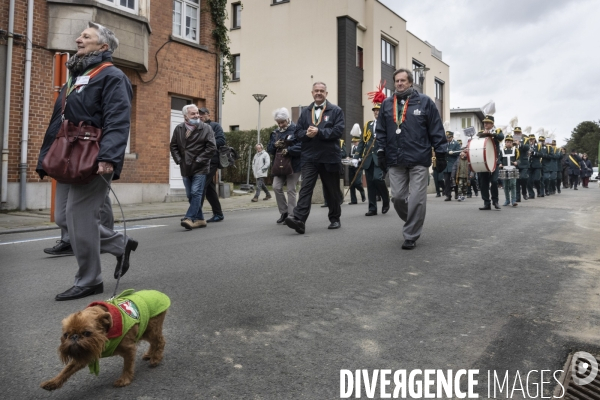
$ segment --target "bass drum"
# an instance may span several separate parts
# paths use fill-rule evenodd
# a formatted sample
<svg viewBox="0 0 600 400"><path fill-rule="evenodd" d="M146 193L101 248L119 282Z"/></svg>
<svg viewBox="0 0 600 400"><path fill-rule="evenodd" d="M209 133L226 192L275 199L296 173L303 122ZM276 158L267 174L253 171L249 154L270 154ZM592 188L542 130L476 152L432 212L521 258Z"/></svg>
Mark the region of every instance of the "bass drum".
<svg viewBox="0 0 600 400"><path fill-rule="evenodd" d="M468 142L467 149L468 149L467 156L469 162L472 170L475 172L494 172L497 165L497 151L493 139L490 137L475 137Z"/></svg>

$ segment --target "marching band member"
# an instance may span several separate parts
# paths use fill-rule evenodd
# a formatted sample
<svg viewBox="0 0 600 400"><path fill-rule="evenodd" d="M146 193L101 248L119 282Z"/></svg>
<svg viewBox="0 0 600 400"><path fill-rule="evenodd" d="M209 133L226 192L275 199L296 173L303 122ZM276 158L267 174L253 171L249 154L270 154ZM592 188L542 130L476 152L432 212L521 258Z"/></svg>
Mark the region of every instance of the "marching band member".
<svg viewBox="0 0 600 400"><path fill-rule="evenodd" d="M444 182L445 188L444 193L446 197L444 201L452 201L452 187L456 188L455 189L455 199L459 198L458 197L458 188L456 185L452 185L452 181L451 176L453 167L457 160L461 152L461 148L457 141L454 140L454 133L450 131L446 131L447 145L447 153L446 157L447 165L443 172L444 176Z"/></svg>
<svg viewBox="0 0 600 400"><path fill-rule="evenodd" d="M541 189L541 169L542 171L541 157L539 153L541 148L540 144L536 142L536 138L534 134L529 135L529 146L530 144L529 157L530 164L529 173L529 177L527 186L530 199L535 199L534 187L537 192L538 197L544 197L543 191Z"/></svg>
<svg viewBox="0 0 600 400"><path fill-rule="evenodd" d="M513 147L513 136L509 134L505 139L505 146L501 151L501 155L499 167L508 171L517 169L518 163L517 159L519 158L520 154L519 149ZM505 195L505 201L504 206L512 205L514 207L518 206L516 199L516 178L505 178L503 181L503 187Z"/></svg>
<svg viewBox="0 0 600 400"><path fill-rule="evenodd" d="M539 136L538 140L540 143L540 154L542 158L542 181L541 179L542 193L546 196L550 196L550 186L551 174L553 170L555 163L555 157L551 147L545 144L545 136Z"/></svg>
<svg viewBox="0 0 600 400"><path fill-rule="evenodd" d="M491 210L491 204L493 204L495 209L500 210L498 195L498 167L492 172L478 172L478 179L481 192L481 196L484 202L484 207L478 208L481 210ZM504 139L504 135L501 129L494 130L494 116L490 115L486 115L483 121L485 130L478 132L477 137L492 137L496 151L498 152L500 148L500 142ZM490 199L490 190L491 192L491 202Z"/></svg>
<svg viewBox="0 0 600 400"><path fill-rule="evenodd" d="M384 177L387 171L382 168L376 155L379 148L376 137L377 120L381 106L380 101L386 100L383 91L383 85L379 85L378 91L369 93L374 101L372 109L375 119L366 123L364 127L362 138L358 146L357 153L353 156L357 165L364 159L363 166L367 180L368 211L364 216L372 216L377 215L377 195L381 196L382 202L382 214L386 214L389 210L390 204L390 199L388 189Z"/></svg>
<svg viewBox="0 0 600 400"><path fill-rule="evenodd" d="M556 140L552 140L552 145L555 149L555 153L556 157L555 161L556 165L556 179L555 184L557 193L561 194L561 188L563 176L563 172L562 167L563 159L565 152L565 150L556 146Z"/></svg>
<svg viewBox="0 0 600 400"><path fill-rule="evenodd" d="M529 149L529 145L526 137L522 138L518 146L519 157L517 159L517 167L519 171L519 179L516 180L516 201L521 203L521 198L527 201L528 197L527 190L527 186L529 167L529 160L528 155ZM515 127L513 130L513 134L522 134L522 129L519 127ZM513 145L514 143L514 136L513 138Z"/></svg>

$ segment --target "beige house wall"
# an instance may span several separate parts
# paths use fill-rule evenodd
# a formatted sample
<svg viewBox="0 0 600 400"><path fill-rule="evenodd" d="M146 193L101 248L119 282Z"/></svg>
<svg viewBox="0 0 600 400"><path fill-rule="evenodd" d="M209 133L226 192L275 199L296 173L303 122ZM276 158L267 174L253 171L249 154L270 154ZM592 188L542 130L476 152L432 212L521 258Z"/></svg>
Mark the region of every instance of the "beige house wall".
<svg viewBox="0 0 600 400"><path fill-rule="evenodd" d="M268 95L261 105L261 127L273 126L272 111L280 107L306 106L313 101L310 93L313 82L322 81L328 85L328 100L337 103L338 91L338 54L337 17L347 16L357 22L357 45L363 48L363 91L364 121L373 119L367 93L374 90L381 80L381 36L396 44L396 67L411 67L413 57L431 68L426 77L425 94L435 98L434 78L437 77L445 82L444 114L449 118L449 66L431 55L431 47L406 30L406 21L376 0L292 0L288 3L272 5L270 0L243 2L241 29L230 30L231 54L240 54L240 82L230 82L229 87L235 94L227 93L223 107L223 125L225 132L233 125L239 125L240 129L256 129L258 120L258 104L251 95L257 93ZM228 15L232 15L232 4L238 1L228 0Z"/></svg>

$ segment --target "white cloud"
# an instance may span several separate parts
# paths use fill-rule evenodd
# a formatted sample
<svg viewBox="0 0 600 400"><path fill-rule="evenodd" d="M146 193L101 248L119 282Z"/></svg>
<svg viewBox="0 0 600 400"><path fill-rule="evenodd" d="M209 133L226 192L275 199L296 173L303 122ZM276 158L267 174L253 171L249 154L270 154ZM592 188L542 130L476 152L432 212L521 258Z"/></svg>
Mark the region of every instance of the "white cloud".
<svg viewBox="0 0 600 400"><path fill-rule="evenodd" d="M490 1L466 0L447 1L423 0L416 2L393 0L381 0L384 4L406 19L408 30L442 50L444 61L450 65L450 106L466 108L483 106L490 98L495 100L497 125L506 125L511 117L517 115L521 126L543 127L556 133L559 144L570 136L571 130L582 121L600 119L600 47L597 42L600 37L600 8L595 0L550 1L544 0L494 0Z"/></svg>

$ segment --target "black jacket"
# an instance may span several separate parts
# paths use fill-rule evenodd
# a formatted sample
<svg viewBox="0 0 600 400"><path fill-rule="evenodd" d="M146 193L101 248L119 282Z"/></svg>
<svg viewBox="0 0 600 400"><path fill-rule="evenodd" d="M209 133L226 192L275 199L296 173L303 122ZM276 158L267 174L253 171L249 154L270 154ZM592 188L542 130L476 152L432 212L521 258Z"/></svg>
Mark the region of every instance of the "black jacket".
<svg viewBox="0 0 600 400"><path fill-rule="evenodd" d="M447 148L447 141L439 113L434 103L429 97L414 90L410 97L405 122L401 124L401 134L396 134L397 125L394 121L393 110L394 95L389 97L383 101L377 121L376 132L376 139L380 151L384 150L388 166L402 165L407 166L414 166L418 165L428 167L432 164L431 148L433 147L436 153L445 153ZM398 104L401 110L402 105Z"/></svg>
<svg viewBox="0 0 600 400"><path fill-rule="evenodd" d="M110 162L114 165L114 173L113 180L119 179L123 164L125 151L129 135L130 125L132 90L130 81L121 70L114 66L106 68L93 78L80 90L75 90L68 96L65 111L65 118L76 125L83 120L86 124L103 129L97 161ZM66 85L64 85L56 101L52 117L44 138L38 159L36 170L42 179L46 174L42 167L42 162L55 138L60 128L62 99L66 91ZM107 51L100 54L92 59L87 69L91 68L103 61L112 61L112 53ZM73 74L71 79L74 83L79 75Z"/></svg>
<svg viewBox="0 0 600 400"><path fill-rule="evenodd" d="M185 137L187 129L184 123L177 125L174 130L170 144L170 150L175 163L179 165L182 177L187 177L201 174L205 175L209 173L211 159L217 149L212 128L207 124L201 122L199 126L190 134L189 139Z"/></svg>
<svg viewBox="0 0 600 400"><path fill-rule="evenodd" d="M576 154L569 154L565 156L568 161L569 167L569 175L575 175L579 176L581 171L583 160Z"/></svg>
<svg viewBox="0 0 600 400"><path fill-rule="evenodd" d="M291 158L293 172L296 173L301 171L301 144L294 134L297 125L291 122L287 129L283 132L278 129L272 132L270 138L266 151L274 157L276 153L275 141L284 140L289 145L285 148L288 150L288 154ZM292 139L287 141L286 138Z"/></svg>
<svg viewBox="0 0 600 400"><path fill-rule="evenodd" d="M214 134L215 144L216 142L217 151L211 160L211 164L219 164L219 149L226 144L226 139L222 128L220 124L214 121L208 120L207 122L212 129Z"/></svg>
<svg viewBox="0 0 600 400"><path fill-rule="evenodd" d="M295 135L301 144L301 164L308 162L318 163L337 164L341 163L341 157L340 140L343 136L345 125L344 113L341 108L327 101L325 109L322 113L319 124L317 126L319 130L315 137L309 138L306 134L307 129L312 125L312 113L314 102L307 107L303 109L296 126Z"/></svg>

